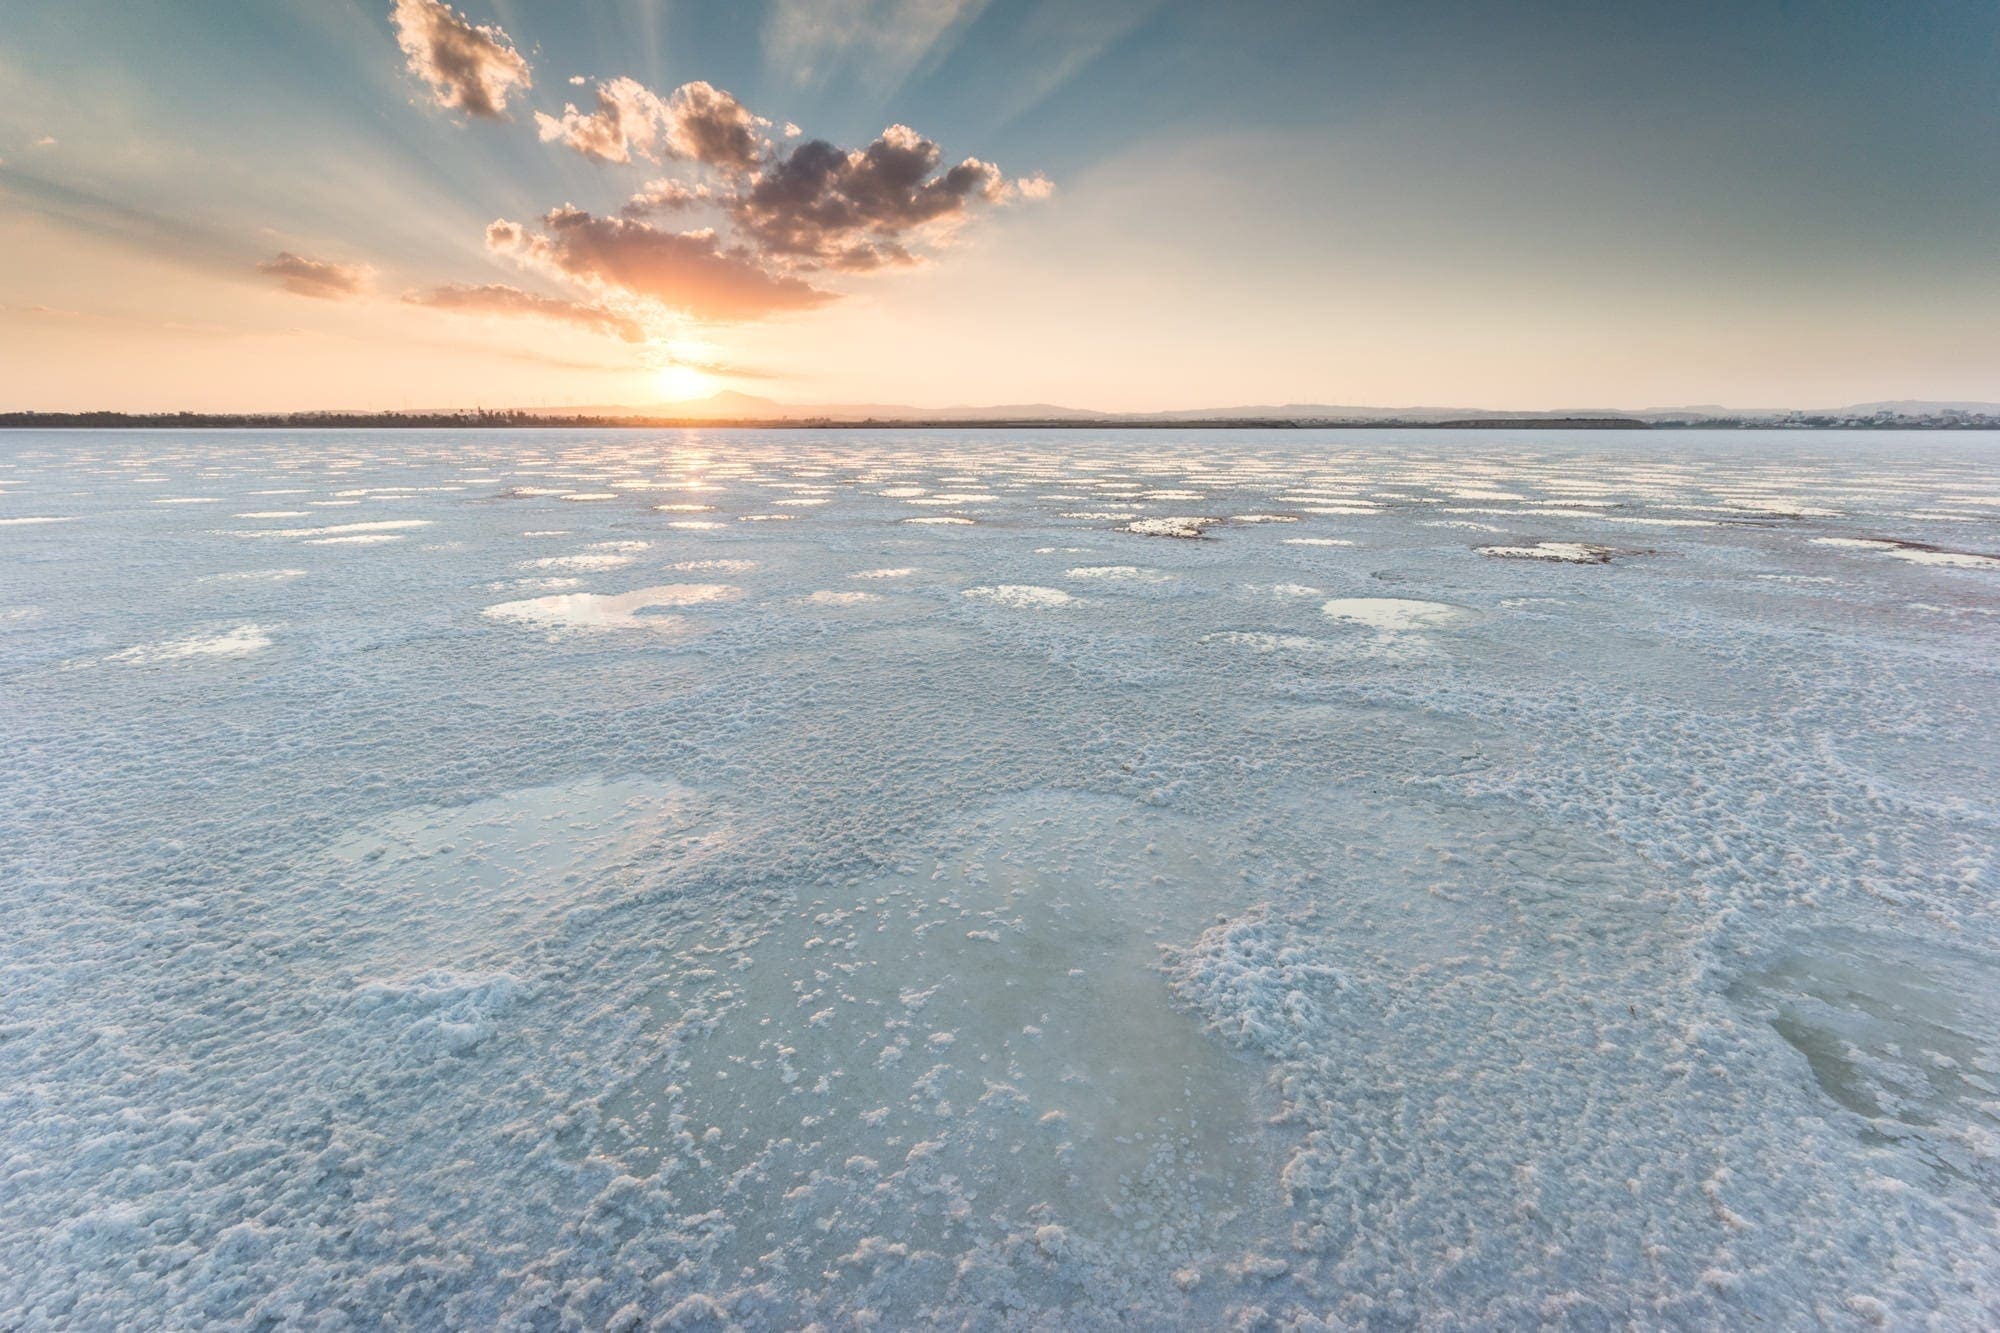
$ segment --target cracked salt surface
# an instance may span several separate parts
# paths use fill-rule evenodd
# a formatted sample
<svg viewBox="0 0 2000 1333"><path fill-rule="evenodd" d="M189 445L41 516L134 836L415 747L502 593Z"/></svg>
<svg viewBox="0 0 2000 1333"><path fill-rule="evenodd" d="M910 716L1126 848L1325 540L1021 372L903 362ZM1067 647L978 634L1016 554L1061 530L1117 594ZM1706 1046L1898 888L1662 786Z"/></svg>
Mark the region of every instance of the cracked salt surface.
<svg viewBox="0 0 2000 1333"><path fill-rule="evenodd" d="M765 433L325 432L310 456L275 434L8 434L0 519L0 1187L0 1326L1473 1327L1991 1326L2000 1320L2000 725L2000 525L1990 436L1371 433ZM377 522L280 529L283 566L206 506L133 503L137 478L262 515L251 495L350 493L394 509ZM1481 553L1450 514L1463 499L1500 548L1614 550L1639 526L1656 557L1597 573ZM1177 524L1199 496L1205 540L1140 541L1116 527ZM681 529L663 490L757 521ZM985 521L909 512L920 497L981 506ZM57 494L89 523L42 523Z"/></svg>

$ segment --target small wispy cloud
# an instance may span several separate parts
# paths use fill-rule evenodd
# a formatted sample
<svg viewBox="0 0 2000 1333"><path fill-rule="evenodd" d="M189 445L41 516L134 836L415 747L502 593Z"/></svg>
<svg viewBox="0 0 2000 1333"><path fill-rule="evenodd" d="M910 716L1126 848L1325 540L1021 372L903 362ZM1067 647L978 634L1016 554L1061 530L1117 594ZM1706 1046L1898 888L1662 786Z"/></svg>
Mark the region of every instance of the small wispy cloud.
<svg viewBox="0 0 2000 1333"><path fill-rule="evenodd" d="M540 233L512 221L498 220L486 229L489 249L533 270L581 285L588 290L641 298L673 312L704 320L741 321L810 308L834 298L797 278L771 272L742 248L723 248L712 230L674 232L628 218L599 217L566 205L544 216Z"/></svg>
<svg viewBox="0 0 2000 1333"><path fill-rule="evenodd" d="M408 304L462 313L536 318L572 325L588 331L609 334L630 342L644 342L647 333L639 321L598 305L542 295L504 284L449 284L403 294L403 301Z"/></svg>
<svg viewBox="0 0 2000 1333"><path fill-rule="evenodd" d="M665 213L682 212L714 201L719 196L705 184L693 184L671 178L663 178L646 183L621 209L625 216L636 218Z"/></svg>
<svg viewBox="0 0 2000 1333"><path fill-rule="evenodd" d="M344 300L359 296L366 290L372 271L367 267L311 259L288 251L281 251L276 256L255 265L257 271L278 281L286 290L298 295L321 299Z"/></svg>
<svg viewBox="0 0 2000 1333"><path fill-rule="evenodd" d="M410 71L429 85L433 101L441 107L462 110L475 117L505 118L507 101L518 91L532 87L531 68L499 26L477 26L442 0L396 0L391 16Z"/></svg>

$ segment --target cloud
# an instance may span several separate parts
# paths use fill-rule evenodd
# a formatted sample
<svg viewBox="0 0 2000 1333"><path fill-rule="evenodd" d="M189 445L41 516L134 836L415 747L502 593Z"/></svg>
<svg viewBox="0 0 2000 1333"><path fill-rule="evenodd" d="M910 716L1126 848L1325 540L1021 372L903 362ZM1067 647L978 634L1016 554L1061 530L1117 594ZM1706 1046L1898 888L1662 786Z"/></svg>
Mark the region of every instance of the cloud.
<svg viewBox="0 0 2000 1333"><path fill-rule="evenodd" d="M692 81L679 87L668 101L668 141L674 155L731 172L749 171L758 164L768 145L759 132L771 123L752 114L731 94L702 81Z"/></svg>
<svg viewBox="0 0 2000 1333"><path fill-rule="evenodd" d="M431 308L467 313L540 318L573 325L595 332L612 334L628 342L644 342L647 333L638 321L601 306L550 297L502 284L448 284L425 290L406 293L402 299L407 303Z"/></svg>
<svg viewBox="0 0 2000 1333"><path fill-rule="evenodd" d="M719 172L720 183L696 185L671 179L652 181L620 210L628 221L713 203L732 221L738 243L767 266L782 270L822 268L858 272L917 262L912 245L940 245L982 204L1048 198L1054 185L1039 174L1009 183L996 166L972 157L945 169L938 144L904 125L893 125L866 147L848 151L819 138L791 144L800 131L788 121L780 131L789 146L776 147L762 134L772 123L750 111L734 96L703 81L688 82L663 99L628 77L598 83L595 110L587 113L567 104L561 118L537 113L540 136L603 162L675 159L695 162Z"/></svg>
<svg viewBox="0 0 2000 1333"><path fill-rule="evenodd" d="M596 110L586 113L567 103L560 118L537 111L535 118L542 141L562 143L587 157L613 163L628 163L635 154L657 162L655 149L661 135L659 123L664 110L660 98L633 79L622 77L599 83L596 92Z"/></svg>
<svg viewBox="0 0 2000 1333"><path fill-rule="evenodd" d="M476 26L442 0L396 0L391 16L410 71L430 85L433 100L441 107L460 109L474 116L504 119L506 104L516 90L532 87L530 67L499 26Z"/></svg>
<svg viewBox="0 0 2000 1333"><path fill-rule="evenodd" d="M683 211L714 200L717 194L705 185L692 185L672 178L663 178L649 182L633 195L622 210L624 216L636 218L659 213Z"/></svg>
<svg viewBox="0 0 2000 1333"><path fill-rule="evenodd" d="M938 144L900 123L860 149L843 149L823 139L801 140L798 126L785 122L777 146L765 135L773 126L729 93L701 80L685 83L663 98L632 78L620 77L597 82L593 110L566 103L562 115L535 114L539 136L600 162L685 161L709 169L702 181L657 178L633 194L616 217L599 217L567 205L546 215L540 231L503 219L488 228L489 248L541 273L573 283L592 293L640 298L696 318L749 319L836 299L798 277L813 269L855 273L918 262L920 253L945 245L979 206L1048 198L1054 186L1039 174L1010 182L995 165L972 157L946 167ZM707 206L730 231L726 243L711 230L668 230L648 220Z"/></svg>
<svg viewBox="0 0 2000 1333"><path fill-rule="evenodd" d="M971 157L939 174L939 145L905 126L893 125L865 149L843 150L823 140L806 141L759 173L728 206L740 232L762 252L797 264L860 271L913 260L905 241L918 236L940 241L967 217L975 204L1003 202L1012 190L996 166Z"/></svg>
<svg viewBox="0 0 2000 1333"><path fill-rule="evenodd" d="M486 229L489 248L528 267L599 291L639 297L694 318L723 321L749 320L820 305L833 297L794 277L771 273L742 248L723 248L712 231L672 232L630 218L599 218L566 205L546 215L539 235L510 220L497 220Z"/></svg>
<svg viewBox="0 0 2000 1333"><path fill-rule="evenodd" d="M604 162L625 163L636 157L655 162L665 158L693 161L731 174L751 171L762 159L769 146L761 131L771 123L752 113L731 94L702 81L688 82L663 99L632 78L620 77L597 84L595 109L587 113L568 103L560 117L537 112L536 120L542 140L562 143L585 156Z"/></svg>
<svg viewBox="0 0 2000 1333"><path fill-rule="evenodd" d="M364 266L348 265L310 259L285 251L256 265L257 271L278 280L286 290L301 296L337 300L355 298L364 291L371 271Z"/></svg>

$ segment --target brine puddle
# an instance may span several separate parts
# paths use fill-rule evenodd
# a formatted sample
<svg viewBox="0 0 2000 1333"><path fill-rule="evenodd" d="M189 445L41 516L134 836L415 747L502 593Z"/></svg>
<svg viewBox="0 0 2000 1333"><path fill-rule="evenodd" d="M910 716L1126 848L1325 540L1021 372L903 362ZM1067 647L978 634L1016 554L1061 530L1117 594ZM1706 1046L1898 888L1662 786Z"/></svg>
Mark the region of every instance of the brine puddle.
<svg viewBox="0 0 2000 1333"><path fill-rule="evenodd" d="M416 806L381 817L340 836L309 869L309 876L338 894L314 928L325 935L329 962L380 976L427 969L463 969L515 961L530 946L549 937L568 914L613 902L664 864L673 864L700 847L710 803L702 795L677 784L654 779L588 780L522 789L454 807Z"/></svg>
<svg viewBox="0 0 2000 1333"><path fill-rule="evenodd" d="M979 1251L1035 1282L1068 1283L1108 1266L1141 1288L1184 1289L1256 1238L1283 1234L1278 1174L1290 1141L1266 1123L1276 1106L1262 1061L1227 1049L1171 1004L1157 944L1194 935L1219 907L1226 856L1122 802L1077 800L1019 805L977 831L962 853L804 900L715 979L706 1031L685 1032L672 1061L606 1106L634 1174L666 1174L685 1205L706 1197L732 1230L724 1251L746 1269L842 1274L912 1295L939 1290Z"/></svg>
<svg viewBox="0 0 2000 1333"><path fill-rule="evenodd" d="M1830 1103L1859 1120L1847 1121L1866 1143L1900 1143L1935 1172L1934 1185L1947 1186L1954 1179L1972 1182L1989 1199L2000 1202L2000 971L1992 960L1964 951L1869 933L1838 931L1804 942L1766 968L1740 978L1730 989L1731 998L1764 1019L1804 1058L1805 1070Z"/></svg>

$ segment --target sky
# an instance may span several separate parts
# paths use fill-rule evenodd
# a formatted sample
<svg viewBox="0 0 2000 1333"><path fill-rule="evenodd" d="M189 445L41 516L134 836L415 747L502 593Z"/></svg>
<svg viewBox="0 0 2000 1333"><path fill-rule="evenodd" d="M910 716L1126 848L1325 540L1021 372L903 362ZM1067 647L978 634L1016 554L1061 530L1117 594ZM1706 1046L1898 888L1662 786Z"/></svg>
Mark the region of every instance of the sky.
<svg viewBox="0 0 2000 1333"><path fill-rule="evenodd" d="M789 402L988 406L1045 403L1128 411L1294 403L1515 408L1828 406L1885 399L2000 400L2000 6L1978 2L1513 4L970 0L7 0L0 7L0 409L254 410L663 405L726 391Z"/></svg>

